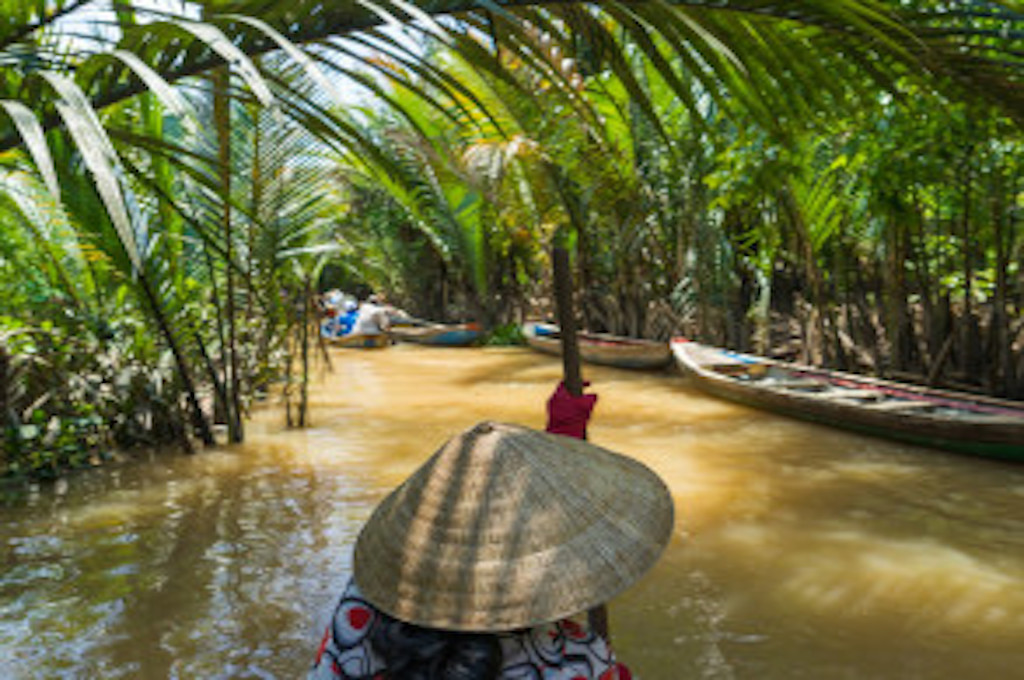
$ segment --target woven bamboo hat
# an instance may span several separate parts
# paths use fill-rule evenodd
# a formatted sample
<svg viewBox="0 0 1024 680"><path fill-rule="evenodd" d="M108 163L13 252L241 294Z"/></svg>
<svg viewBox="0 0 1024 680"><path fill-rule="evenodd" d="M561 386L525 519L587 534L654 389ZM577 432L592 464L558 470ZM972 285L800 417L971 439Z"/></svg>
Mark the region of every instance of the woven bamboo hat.
<svg viewBox="0 0 1024 680"><path fill-rule="evenodd" d="M667 486L653 471L637 461L573 438L548 434L515 425L483 422L449 440L416 472L382 501L362 530L355 547L354 578L365 596L378 608L400 620L427 627L463 631L501 631L530 627L580 612L606 601L633 583L655 563L670 538L673 525L673 502Z"/></svg>

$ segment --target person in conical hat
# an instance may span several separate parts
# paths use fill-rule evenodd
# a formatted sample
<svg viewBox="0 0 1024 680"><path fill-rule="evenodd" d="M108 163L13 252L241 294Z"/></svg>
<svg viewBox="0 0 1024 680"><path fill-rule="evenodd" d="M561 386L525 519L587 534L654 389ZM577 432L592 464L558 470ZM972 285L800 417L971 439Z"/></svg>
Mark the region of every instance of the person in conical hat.
<svg viewBox="0 0 1024 680"><path fill-rule="evenodd" d="M569 617L605 602L635 582L656 562L669 540L673 525L673 502L668 488L654 472L635 460L575 438L506 423L482 422L452 438L379 504L360 533L355 546L353 578L343 594L319 650L310 678L390 680L630 679L629 669L617 662L606 641ZM567 415L574 435L581 436L596 396L573 397L560 386L548 403L549 430L564 431Z"/></svg>

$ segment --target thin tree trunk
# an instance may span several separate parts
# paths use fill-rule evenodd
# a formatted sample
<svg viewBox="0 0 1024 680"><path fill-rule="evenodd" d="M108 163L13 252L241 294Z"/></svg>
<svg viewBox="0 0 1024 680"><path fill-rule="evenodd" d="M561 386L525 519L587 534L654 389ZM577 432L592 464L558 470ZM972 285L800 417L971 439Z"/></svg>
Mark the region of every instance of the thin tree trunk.
<svg viewBox="0 0 1024 680"><path fill-rule="evenodd" d="M10 416L11 406L9 402L9 396L12 392L11 387L10 367L11 365L10 356L5 346L0 343L0 437L5 437L6 433L5 428L9 425L14 425Z"/></svg>
<svg viewBox="0 0 1024 680"><path fill-rule="evenodd" d="M978 343L979 330L973 304L974 246L972 242L971 209L972 180L970 162L972 152L969 148L965 162L965 169L961 188L963 204L962 219L962 244L963 252L964 296L963 317L961 325L962 337L961 370L972 380L980 374L980 353Z"/></svg>
<svg viewBox="0 0 1024 680"><path fill-rule="evenodd" d="M228 371L226 355L226 341L223 309L217 279L217 270L207 244L203 243L203 249L204 257L210 279L210 287L211 303L215 311L217 339L220 344L220 351L218 356L220 377L215 382L223 386L228 376ZM229 408L226 390L215 394L214 422L227 424L229 420L228 414Z"/></svg>
<svg viewBox="0 0 1024 680"><path fill-rule="evenodd" d="M245 318L250 321L253 317L254 307L252 264L256 262L254 255L256 248L256 230L258 225L262 224L263 182L264 182L262 160L262 134L260 109L254 106L251 112L253 123L253 128L251 172L251 214L247 224L248 267L246 293L246 307Z"/></svg>
<svg viewBox="0 0 1024 680"><path fill-rule="evenodd" d="M924 367L930 366L940 346L934 331L935 317L935 300L925 235L925 220L919 197L915 190L913 208L916 231L912 236L912 255L916 263L915 270L917 287L919 292L922 306L922 336L919 343L919 350L921 362Z"/></svg>
<svg viewBox="0 0 1024 680"><path fill-rule="evenodd" d="M215 364L207 349L200 332L198 328L193 328L193 335L214 389L215 397L215 404L218 403L222 405L227 403L227 398L223 381Z"/></svg>
<svg viewBox="0 0 1024 680"><path fill-rule="evenodd" d="M146 275L140 271L137 275L151 313L171 351L177 367L182 386L189 404L194 428L205 445L214 445L214 440L209 423L201 408L196 392L191 370L186 357L182 352L177 338L167 319ZM191 441L185 435L183 443L188 451L192 450Z"/></svg>
<svg viewBox="0 0 1024 680"><path fill-rule="evenodd" d="M1024 350L1019 351L1014 361L1013 348L1016 343L1017 332L1024 329L1024 323L1017 325L1013 322L1008 320L1008 332L1006 343L1011 367L1009 371L1010 381L1008 396L1018 399L1024 399ZM1011 300L1010 317L1016 319L1022 319L1024 315L1024 267L1018 268L1016 294L1010 293ZM1018 225L1022 222L1018 217L1018 212L1010 211L1007 217L1007 242L1010 247L1012 260L1013 247L1018 241ZM1020 196L1021 183L1024 179L1018 174L1010 179L1008 197Z"/></svg>
<svg viewBox="0 0 1024 680"><path fill-rule="evenodd" d="M218 167L220 179L219 191L222 214L222 230L225 252L225 312L228 334L226 352L228 374L226 381L228 397L228 438L233 443L241 442L244 437L241 420L240 391L236 329L234 280L232 264L234 258L233 249L231 195L232 186L231 137L231 102L228 90L230 83L230 72L226 66L214 70L212 75L214 96L213 101L213 114L218 143Z"/></svg>
<svg viewBox="0 0 1024 680"><path fill-rule="evenodd" d="M1008 276L1010 243L1006 240L1006 231L1012 233L1012 229L1006 229L1005 206L1005 190L1000 169L996 170L994 186L991 187L993 228L996 251L996 279L990 335L995 357L993 366L991 383L996 393L1003 396L1013 394L1015 373L1012 361L1012 341L1009 322L1010 318L1007 313L1009 301L1009 287Z"/></svg>
<svg viewBox="0 0 1024 680"><path fill-rule="evenodd" d="M880 345L880 336L872 314L872 306L869 302L868 297L869 293L874 293L875 307L881 302L878 291L872 290L877 273L872 279L865 280L865 271L871 271L869 264L858 258L859 266L854 268L855 289L856 293L855 302L858 314L857 316L858 324L850 330L856 330L854 341L860 346L869 348L873 366L876 372L883 366L882 349Z"/></svg>
<svg viewBox="0 0 1024 680"><path fill-rule="evenodd" d="M298 423L299 427L307 427L308 402L309 366L309 321L311 286L309 276L304 281L301 336L302 342L301 350L302 356L302 375Z"/></svg>
<svg viewBox="0 0 1024 680"><path fill-rule="evenodd" d="M929 369L927 379L928 385L935 386L939 384L940 376L954 343L955 333L951 330Z"/></svg>
<svg viewBox="0 0 1024 680"><path fill-rule="evenodd" d="M908 294L906 277L907 245L906 233L902 226L900 206L895 203L899 198L891 197L894 204L890 206L887 218L888 249L886 263L888 284L885 297L886 323L890 344L890 357L889 362L892 369L902 372L910 370L912 362L912 350L913 330L908 309Z"/></svg>
<svg viewBox="0 0 1024 680"><path fill-rule="evenodd" d="M292 397L294 366L294 342L292 328L289 321L286 331L285 339L286 347L285 378L285 386L284 390L286 417L286 426L291 429L295 424L292 414Z"/></svg>
<svg viewBox="0 0 1024 680"><path fill-rule="evenodd" d="M828 323L832 352L832 366L845 370L849 368L846 351L842 345L840 337L841 328L840 321L840 293L839 286L842 281L842 272L846 266L842 239L840 239L835 248L834 263L835 268L831 281L828 308ZM844 229L848 226L844 224Z"/></svg>
<svg viewBox="0 0 1024 680"><path fill-rule="evenodd" d="M787 182L782 191L782 196L787 213L794 228L797 240L797 246L804 263L805 274L810 284L811 295L806 342L806 362L815 365L821 365L824 360L824 344L827 337L823 311L825 298L821 273L817 265L817 259L806 223L802 212L796 201L792 188Z"/></svg>

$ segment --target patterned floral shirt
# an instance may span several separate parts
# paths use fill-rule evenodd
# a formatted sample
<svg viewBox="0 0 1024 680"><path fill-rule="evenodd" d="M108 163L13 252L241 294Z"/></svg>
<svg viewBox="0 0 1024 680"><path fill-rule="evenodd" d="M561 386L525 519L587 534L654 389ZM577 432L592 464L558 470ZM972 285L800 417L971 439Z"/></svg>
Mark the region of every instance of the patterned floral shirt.
<svg viewBox="0 0 1024 680"><path fill-rule="evenodd" d="M563 620L517 633L498 633L503 657L501 680L631 680L632 676L626 667L616 662L614 656L602 638L574 620ZM324 634L309 680L382 680L386 677L384 663L371 647L368 637L380 614L363 597L354 583L350 581Z"/></svg>

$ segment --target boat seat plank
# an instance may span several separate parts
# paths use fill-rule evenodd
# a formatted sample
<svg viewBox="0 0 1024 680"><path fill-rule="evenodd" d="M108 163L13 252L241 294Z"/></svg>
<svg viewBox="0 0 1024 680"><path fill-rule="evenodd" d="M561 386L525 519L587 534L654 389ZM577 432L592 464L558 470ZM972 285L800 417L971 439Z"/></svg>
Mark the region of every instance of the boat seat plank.
<svg viewBox="0 0 1024 680"><path fill-rule="evenodd" d="M838 389L834 391L823 393L817 396L828 399L855 399L859 400L878 399L886 395L876 390L864 389Z"/></svg>
<svg viewBox="0 0 1024 680"><path fill-rule="evenodd" d="M708 369L712 371L732 375L746 373L755 365L744 363L736 362L734 363L718 363L708 366Z"/></svg>
<svg viewBox="0 0 1024 680"><path fill-rule="evenodd" d="M870 405L874 409L888 411L899 411L924 410L934 408L935 404L927 401L911 400L888 400Z"/></svg>
<svg viewBox="0 0 1024 680"><path fill-rule="evenodd" d="M796 379L777 380L773 379L769 381L767 380L763 382L763 386L767 388L796 389L803 389L814 388L825 389L829 384L823 381L810 378L802 379Z"/></svg>

